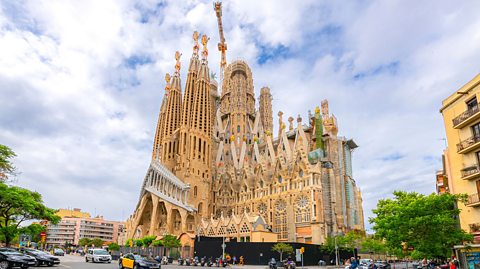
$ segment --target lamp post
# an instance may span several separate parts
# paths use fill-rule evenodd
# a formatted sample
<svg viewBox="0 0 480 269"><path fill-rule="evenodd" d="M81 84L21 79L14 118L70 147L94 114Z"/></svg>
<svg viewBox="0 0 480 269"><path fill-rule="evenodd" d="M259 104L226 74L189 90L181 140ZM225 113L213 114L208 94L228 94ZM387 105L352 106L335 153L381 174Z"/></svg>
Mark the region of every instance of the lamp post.
<svg viewBox="0 0 480 269"><path fill-rule="evenodd" d="M225 250L226 246L225 242L225 238L223 235L222 240L222 259L226 258L225 257Z"/></svg>

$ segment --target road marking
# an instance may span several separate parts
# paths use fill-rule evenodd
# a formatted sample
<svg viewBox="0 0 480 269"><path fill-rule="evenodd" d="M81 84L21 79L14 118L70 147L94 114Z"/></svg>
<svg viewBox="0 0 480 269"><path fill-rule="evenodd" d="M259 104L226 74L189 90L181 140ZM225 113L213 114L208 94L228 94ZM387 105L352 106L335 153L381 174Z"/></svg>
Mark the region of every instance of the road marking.
<svg viewBox="0 0 480 269"><path fill-rule="evenodd" d="M67 268L71 268L71 266L63 265L64 264L59 264L59 266L66 267Z"/></svg>

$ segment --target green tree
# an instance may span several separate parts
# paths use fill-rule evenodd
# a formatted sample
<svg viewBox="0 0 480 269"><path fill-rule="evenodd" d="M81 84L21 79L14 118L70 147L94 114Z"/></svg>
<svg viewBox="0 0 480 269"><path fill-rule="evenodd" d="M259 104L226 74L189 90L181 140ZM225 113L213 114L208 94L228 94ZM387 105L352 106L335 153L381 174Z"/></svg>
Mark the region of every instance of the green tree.
<svg viewBox="0 0 480 269"><path fill-rule="evenodd" d="M116 251L120 250L120 246L116 243L113 242L108 245L108 250L112 251Z"/></svg>
<svg viewBox="0 0 480 269"><path fill-rule="evenodd" d="M125 241L125 246L129 246L128 247L135 245L134 239L132 238L130 238Z"/></svg>
<svg viewBox="0 0 480 269"><path fill-rule="evenodd" d="M387 249L383 240L380 240L374 237L366 237L361 243L361 249L366 252L378 254L383 254L385 253Z"/></svg>
<svg viewBox="0 0 480 269"><path fill-rule="evenodd" d="M8 246L20 231L20 224L26 221L33 220L47 220L54 224L58 223L60 221L60 217L55 214L55 210L49 208L44 205L40 194L26 189L14 186L9 186L4 183L0 182L0 214L1 218L0 225L0 239Z"/></svg>
<svg viewBox="0 0 480 269"><path fill-rule="evenodd" d="M98 238L94 238L93 240L92 238L91 244L95 246L96 247L102 247L104 245L104 241L102 239Z"/></svg>
<svg viewBox="0 0 480 269"><path fill-rule="evenodd" d="M173 235L167 234L161 239L162 242L162 244L168 251L169 254L172 248L176 248L181 246L180 240L175 236Z"/></svg>
<svg viewBox="0 0 480 269"><path fill-rule="evenodd" d="M16 156L16 154L8 147L4 145L0 144L0 182L5 182L8 178L9 175L15 175L16 170L11 161L12 158Z"/></svg>
<svg viewBox="0 0 480 269"><path fill-rule="evenodd" d="M440 195L432 194L427 196L413 192L395 191L393 199L384 199L379 201L376 209L373 210L375 217L370 219L370 223L374 224L374 229L379 237L385 239L387 247L397 253L402 250L402 243L409 249L413 247L415 256L421 257L440 258L448 257L451 251L452 246L466 241L470 241L474 238L458 227L456 218L460 212L456 206L456 202L465 202L466 195L460 195L444 194Z"/></svg>
<svg viewBox="0 0 480 269"><path fill-rule="evenodd" d="M293 253L293 248L291 245L284 243L277 243L272 247L272 251L278 252L280 255L280 261L284 260L283 259L283 253L288 253L286 254Z"/></svg>
<svg viewBox="0 0 480 269"><path fill-rule="evenodd" d="M42 225L34 223L35 224L33 224L20 228L19 231L20 234L25 234L30 236L31 240L31 242L39 242L41 238L40 237L40 233L46 231L46 227Z"/></svg>
<svg viewBox="0 0 480 269"><path fill-rule="evenodd" d="M358 248L361 243L362 239L362 235L355 231L351 231L346 234L343 237L341 241L341 246L351 251L354 257L355 254L353 249Z"/></svg>
<svg viewBox="0 0 480 269"><path fill-rule="evenodd" d="M141 240L143 244L143 246L149 247L156 238L156 236L152 235L150 236L146 236L141 239Z"/></svg>
<svg viewBox="0 0 480 269"><path fill-rule="evenodd" d="M133 242L134 246L140 247L144 246L143 241L142 239L137 239L139 240L134 240Z"/></svg>
<svg viewBox="0 0 480 269"><path fill-rule="evenodd" d="M351 231L344 235L342 234L334 236L329 236L327 237L325 242L320 248L321 250L331 254L335 252L335 246L336 246L340 249L341 249L354 252L354 248L357 248L361 242L362 238L362 235L355 231Z"/></svg>
<svg viewBox="0 0 480 269"><path fill-rule="evenodd" d="M152 246L163 246L163 244L162 240L154 240L151 245Z"/></svg>
<svg viewBox="0 0 480 269"><path fill-rule="evenodd" d="M86 237L79 239L78 245L85 247L86 246L91 246L92 244L92 240L89 238L84 238Z"/></svg>

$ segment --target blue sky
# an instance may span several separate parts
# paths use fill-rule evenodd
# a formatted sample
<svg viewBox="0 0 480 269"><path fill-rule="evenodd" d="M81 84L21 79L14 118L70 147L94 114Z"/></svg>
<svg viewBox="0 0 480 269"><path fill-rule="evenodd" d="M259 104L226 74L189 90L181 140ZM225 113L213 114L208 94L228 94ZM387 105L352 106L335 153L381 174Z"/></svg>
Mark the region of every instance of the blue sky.
<svg viewBox="0 0 480 269"><path fill-rule="evenodd" d="M185 69L192 51L192 32L196 30L209 36L209 61L212 72L219 74L218 31L211 1L141 1L119 0L91 1L0 1L0 143L10 146L17 152L16 165L21 172L15 183L42 192L47 204L52 207L76 207L114 219L125 219L132 213L138 197L141 182L148 165L157 117L163 94L165 72L173 73L175 50L182 52L182 77L185 82ZM224 2L223 17L228 48L226 60L245 59L252 68L256 93L263 86L269 86L273 94L274 116L280 109L287 116L305 115L326 98L330 103L330 109L338 119L340 134L354 139L360 147L354 151L354 176L363 193L366 221L379 199L389 197L394 189L429 193L434 191L435 170L440 168L445 135L439 109L441 101L476 75L479 71L480 18L476 13L480 8L478 1L279 1L232 0Z"/></svg>

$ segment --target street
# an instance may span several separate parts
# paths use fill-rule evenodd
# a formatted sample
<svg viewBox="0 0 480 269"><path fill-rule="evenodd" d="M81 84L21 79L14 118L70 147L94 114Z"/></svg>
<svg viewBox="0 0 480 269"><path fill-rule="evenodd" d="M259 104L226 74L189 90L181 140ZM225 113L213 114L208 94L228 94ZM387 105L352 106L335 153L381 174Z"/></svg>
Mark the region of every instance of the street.
<svg viewBox="0 0 480 269"><path fill-rule="evenodd" d="M118 268L118 261L113 261L110 264L106 263L86 263L83 256L70 255L66 255L58 258L61 258L61 264L55 267L62 267L76 269L85 269L98 268L107 269ZM247 265L243 266L229 266L228 269L267 269L267 266L262 266ZM163 264L162 269L176 269L199 268L200 266L195 267L193 266L181 266L174 264L164 265ZM317 266L307 266L303 269L333 269L337 268L341 269L345 268L344 266L340 267L330 266L323 267ZM392 263L392 269L406 269L406 263L396 263L394 268ZM412 269L410 262L407 268ZM211 268L216 268L215 266Z"/></svg>

